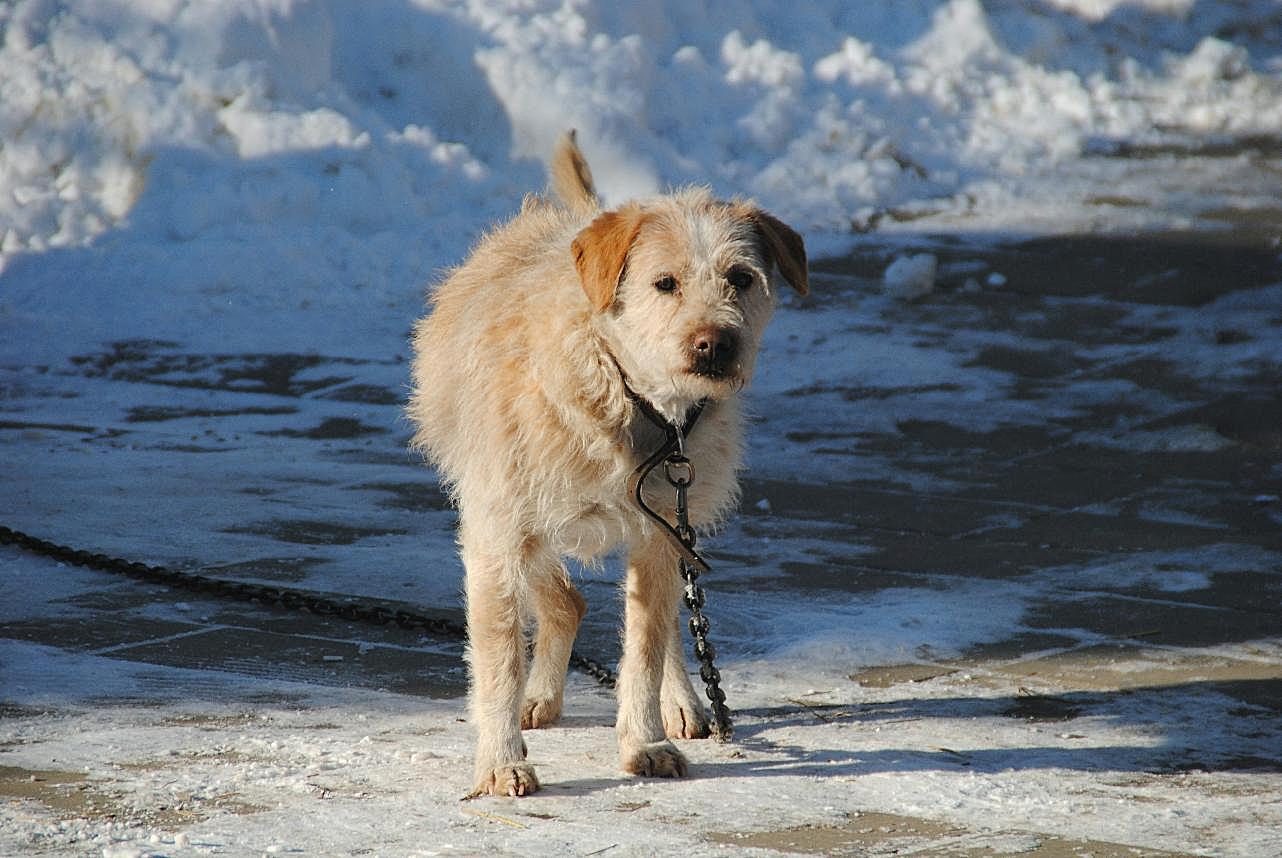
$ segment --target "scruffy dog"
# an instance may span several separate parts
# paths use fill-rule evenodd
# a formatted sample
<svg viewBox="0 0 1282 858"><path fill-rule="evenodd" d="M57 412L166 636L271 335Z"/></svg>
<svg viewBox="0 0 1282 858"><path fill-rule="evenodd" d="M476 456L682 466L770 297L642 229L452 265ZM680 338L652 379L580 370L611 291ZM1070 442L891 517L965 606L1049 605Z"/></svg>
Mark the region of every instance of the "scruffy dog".
<svg viewBox="0 0 1282 858"><path fill-rule="evenodd" d="M782 280L804 295L808 287L804 241L790 228L749 202L717 200L701 187L601 211L589 170L570 133L562 139L549 166L555 199L527 197L518 216L485 236L465 263L450 273L431 298L431 313L417 324L410 415L418 427L414 442L437 467L459 508L461 556L465 567L472 715L478 732L474 794L522 796L539 789L520 731L554 724L560 714L569 653L586 606L561 561L567 555L589 562L622 545L627 551L624 651L619 670L617 733L623 770L645 776L685 776L687 761L667 737L706 737L710 724L687 673L677 623L681 584L674 549L628 498L628 475L664 440L633 399L640 396L669 421L680 423L696 402L708 403L685 448L698 473L689 493L691 525L707 528L728 513L736 502L741 423L736 395L750 379L761 337ZM672 522L671 490L659 475L647 493L648 502ZM527 627L533 630L533 657L527 673Z"/></svg>

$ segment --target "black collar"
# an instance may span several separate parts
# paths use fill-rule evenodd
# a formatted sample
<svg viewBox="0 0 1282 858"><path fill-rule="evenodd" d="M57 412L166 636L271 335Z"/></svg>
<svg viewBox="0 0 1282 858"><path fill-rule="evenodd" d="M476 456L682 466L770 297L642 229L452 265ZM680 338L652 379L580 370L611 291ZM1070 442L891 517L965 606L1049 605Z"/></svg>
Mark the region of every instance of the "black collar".
<svg viewBox="0 0 1282 858"><path fill-rule="evenodd" d="M644 416L671 439L677 441L679 447L683 447L684 440L694 428L708 401L702 398L688 409L680 425L668 419L658 411L650 401L636 392L630 383L627 375L615 357L611 354L611 359L617 370L627 396Z"/></svg>
<svg viewBox="0 0 1282 858"><path fill-rule="evenodd" d="M668 420L646 399L634 391L628 383L625 376L623 383L628 396L646 418L653 424L671 437L677 437L678 433L682 442L694 428L707 403L706 399L697 402L687 410L684 419L680 425Z"/></svg>

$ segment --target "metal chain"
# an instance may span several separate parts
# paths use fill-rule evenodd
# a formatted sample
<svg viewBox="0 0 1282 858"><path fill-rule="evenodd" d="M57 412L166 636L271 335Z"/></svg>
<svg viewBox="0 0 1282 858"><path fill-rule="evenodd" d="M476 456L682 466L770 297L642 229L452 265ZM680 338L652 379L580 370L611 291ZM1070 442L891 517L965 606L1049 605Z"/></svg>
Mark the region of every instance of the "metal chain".
<svg viewBox="0 0 1282 858"><path fill-rule="evenodd" d="M711 571L708 563L695 549L696 535L688 520L687 490L694 480L694 466L685 455L684 440L702 413L704 402L697 403L681 426L667 421L643 398L627 388L631 398L648 420L665 432L665 442L629 476L629 494L640 510L657 525L678 553L678 571L685 583L684 600L690 612L689 628L694 638L694 653L700 664L700 671L712 709L715 723L714 736L719 742L728 742L732 738L733 728L724 692L720 687L720 674L714 663L715 651L707 638L710 623L702 612L706 594L696 582L700 572ZM646 478L661 462L664 466L666 479L676 490L676 523L675 527L646 503L643 488Z"/></svg>
<svg viewBox="0 0 1282 858"><path fill-rule="evenodd" d="M255 603L284 610L305 610L317 615L378 626L396 625L402 629L465 641L467 634L466 625L445 618L429 616L397 607L347 600L342 601L304 591L246 582L234 581L137 562L60 545L0 525L0 545L9 545L65 563L126 576L151 583L194 591L205 595ZM610 668L575 651L570 655L570 665L591 677L604 687L615 688L617 675Z"/></svg>
<svg viewBox="0 0 1282 858"><path fill-rule="evenodd" d="M685 583L684 601L690 613L688 626L694 639L694 653L700 664L700 675L706 685L706 694L710 701L715 725L713 736L719 742L729 742L733 734L733 727L724 691L720 688L720 674L714 663L715 651L707 637L711 622L702 612L705 601L704 589L697 584L700 569L683 557L678 560L679 569ZM676 493L675 507L676 531L690 551L695 552L696 534L689 523L687 497L688 487L693 484L695 473L693 464L684 454L683 434L678 429L678 450L668 456L664 463L665 477Z"/></svg>

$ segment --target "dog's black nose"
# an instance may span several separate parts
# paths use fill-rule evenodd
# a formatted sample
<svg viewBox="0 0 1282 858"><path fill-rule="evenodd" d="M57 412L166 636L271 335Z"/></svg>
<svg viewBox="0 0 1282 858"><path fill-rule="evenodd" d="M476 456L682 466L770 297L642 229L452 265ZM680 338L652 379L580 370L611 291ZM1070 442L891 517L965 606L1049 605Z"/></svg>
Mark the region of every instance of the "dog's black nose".
<svg viewBox="0 0 1282 858"><path fill-rule="evenodd" d="M709 326L696 330L690 341L693 371L699 374L713 376L724 376L736 361L738 350L738 337L734 330Z"/></svg>

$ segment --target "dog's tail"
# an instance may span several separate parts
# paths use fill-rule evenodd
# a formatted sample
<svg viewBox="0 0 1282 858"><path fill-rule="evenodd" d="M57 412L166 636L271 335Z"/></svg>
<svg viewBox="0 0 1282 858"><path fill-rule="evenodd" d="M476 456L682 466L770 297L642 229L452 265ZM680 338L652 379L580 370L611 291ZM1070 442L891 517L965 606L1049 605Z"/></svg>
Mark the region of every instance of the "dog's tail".
<svg viewBox="0 0 1282 858"><path fill-rule="evenodd" d="M590 169L576 142L576 132L572 128L559 139L549 164L549 170L551 189L558 198L573 211L583 214L594 214L600 206Z"/></svg>

